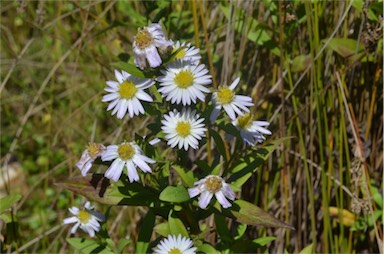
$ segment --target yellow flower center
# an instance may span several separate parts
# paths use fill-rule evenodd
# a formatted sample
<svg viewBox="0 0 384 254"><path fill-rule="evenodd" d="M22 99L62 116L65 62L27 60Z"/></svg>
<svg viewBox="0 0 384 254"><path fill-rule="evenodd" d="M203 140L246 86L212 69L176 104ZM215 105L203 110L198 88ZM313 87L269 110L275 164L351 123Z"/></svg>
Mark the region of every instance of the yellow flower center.
<svg viewBox="0 0 384 254"><path fill-rule="evenodd" d="M153 38L151 34L149 33L147 29L142 29L144 30L139 30L139 31L135 38L136 46L140 49L142 50L146 48L152 44L153 44Z"/></svg>
<svg viewBox="0 0 384 254"><path fill-rule="evenodd" d="M226 87L220 87L218 88L217 97L218 101L223 105L228 104L232 102L235 96L235 95L230 88Z"/></svg>
<svg viewBox="0 0 384 254"><path fill-rule="evenodd" d="M182 70L175 76L174 80L177 86L181 88L187 88L193 84L194 78L192 74L189 70Z"/></svg>
<svg viewBox="0 0 384 254"><path fill-rule="evenodd" d="M183 59L184 58L186 54L186 50L185 49L181 49L175 56L175 59Z"/></svg>
<svg viewBox="0 0 384 254"><path fill-rule="evenodd" d="M220 178L216 176L210 176L205 182L205 186L209 192L214 193L215 193L221 189L222 187L222 182L221 178Z"/></svg>
<svg viewBox="0 0 384 254"><path fill-rule="evenodd" d="M241 129L246 129L250 127L252 124L253 115L248 113L247 113L243 116L239 116L237 119L238 127L243 128Z"/></svg>
<svg viewBox="0 0 384 254"><path fill-rule="evenodd" d="M176 128L176 132L177 132L179 136L183 137L183 138L187 136L191 133L191 126L189 122L181 121L179 123L178 121Z"/></svg>
<svg viewBox="0 0 384 254"><path fill-rule="evenodd" d="M173 248L167 253L170 254L182 254L181 250L177 248Z"/></svg>
<svg viewBox="0 0 384 254"><path fill-rule="evenodd" d="M88 153L92 158L96 158L99 154L103 152L103 150L104 150L102 145L100 144L94 143L90 143L87 148L88 152Z"/></svg>
<svg viewBox="0 0 384 254"><path fill-rule="evenodd" d="M119 144L118 151L119 157L123 160L128 160L132 158L135 153L135 148L131 145L127 143L125 143L120 145Z"/></svg>
<svg viewBox="0 0 384 254"><path fill-rule="evenodd" d="M124 81L119 87L119 91L120 97L126 99L130 99L134 97L137 91L136 85L131 81Z"/></svg>
<svg viewBox="0 0 384 254"><path fill-rule="evenodd" d="M78 214L77 216L80 222L84 224L87 224L89 220L90 220L92 216L89 212L85 210L81 210Z"/></svg>

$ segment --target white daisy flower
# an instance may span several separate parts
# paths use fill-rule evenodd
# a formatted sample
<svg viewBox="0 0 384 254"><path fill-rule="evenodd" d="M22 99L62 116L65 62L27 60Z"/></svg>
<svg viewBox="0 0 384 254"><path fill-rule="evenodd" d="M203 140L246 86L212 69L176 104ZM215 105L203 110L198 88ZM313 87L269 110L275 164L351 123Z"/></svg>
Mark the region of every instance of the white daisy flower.
<svg viewBox="0 0 384 254"><path fill-rule="evenodd" d="M194 183L195 187L188 189L189 195L192 198L200 194L198 203L200 208L205 209L208 205L214 194L220 204L225 208L231 207L233 205L226 199L232 200L232 202L235 198L235 194L231 188L221 177L214 175L210 175Z"/></svg>
<svg viewBox="0 0 384 254"><path fill-rule="evenodd" d="M193 247L193 243L192 240L188 239L187 237L183 237L179 234L177 237L173 235L169 235L168 238L163 239L155 248L154 251L155 254L192 254L196 253L197 248Z"/></svg>
<svg viewBox="0 0 384 254"><path fill-rule="evenodd" d="M213 93L213 102L215 106L210 118L211 122L215 121L220 112L221 108L223 107L228 116L233 120L237 119L236 118L236 114L242 116L245 114L241 111L249 112L248 107L253 106L252 99L250 96L237 95L233 92L234 88L239 84L240 78L238 77L229 87L225 86L219 86L218 91Z"/></svg>
<svg viewBox="0 0 384 254"><path fill-rule="evenodd" d="M106 81L108 87L104 89L109 93L102 98L102 102L111 102L108 106L107 111L113 109L112 114L113 116L116 112L118 118L122 119L127 112L131 118L135 115L144 114L145 112L140 100L150 102L154 100L143 90L153 85L155 82L150 79L140 78L135 77L131 75L124 71L120 72L115 69L115 75L118 82L114 81Z"/></svg>
<svg viewBox="0 0 384 254"><path fill-rule="evenodd" d="M273 133L272 132L264 127L268 127L269 126L269 122L265 121L253 121L253 115L251 114L245 114L244 116L240 116L234 121L232 123L240 132L240 134L243 140L246 144L253 145L255 144L255 142L261 143L266 139L263 135L263 134L270 135Z"/></svg>
<svg viewBox="0 0 384 254"><path fill-rule="evenodd" d="M150 25L139 30L137 34L134 38L133 45L134 58L134 62L139 68L143 69L147 67L147 61L151 68L155 68L161 65L162 60L159 54L158 49L162 52L167 50L169 46L172 48L173 44L172 40L166 40L164 33L163 34L162 27L158 24L154 23Z"/></svg>
<svg viewBox="0 0 384 254"><path fill-rule="evenodd" d="M132 142L124 142L119 145L111 145L107 147L104 153L101 158L104 161L109 161L114 160L113 162L105 173L105 177L106 177L115 181L118 181L125 166L127 168L128 178L131 183L139 180L139 176L135 167L139 167L143 172L152 172L151 168L149 167L147 163L155 163L155 161L144 155L144 154L140 147Z"/></svg>
<svg viewBox="0 0 384 254"><path fill-rule="evenodd" d="M63 223L66 224L77 223L72 227L71 232L72 234L76 233L77 230L79 226L84 231L88 233L90 237L94 237L96 232L100 231L100 226L99 222L103 222L105 220L104 215L97 212L93 210L95 206L90 206L90 202L86 202L83 210L78 209L80 208L75 207L69 208L69 210L74 216L67 218L63 220Z"/></svg>
<svg viewBox="0 0 384 254"><path fill-rule="evenodd" d="M204 101L205 97L204 93L210 93L209 89L204 86L212 83L211 79L211 75L207 75L208 71L204 64L196 65L192 65L190 62L177 60L177 61L171 63L166 66L166 70L160 70L165 75L157 78L160 83L161 88L158 90L167 101L171 101L172 105L176 102L179 105L181 101L183 105L190 105L192 102L195 103L197 98L202 101Z"/></svg>
<svg viewBox="0 0 384 254"><path fill-rule="evenodd" d="M93 163L97 157L101 157L105 150L106 149L104 145L96 143L90 143L87 148L88 149L84 150L80 159L77 163L76 165L81 171L81 175L85 176L89 170L91 168Z"/></svg>
<svg viewBox="0 0 384 254"><path fill-rule="evenodd" d="M181 60L188 61L195 65L198 64L201 58L201 57L199 53L199 49L194 47L195 46L191 46L191 43L188 43L188 44L185 42L180 43L180 41L178 41L174 44L174 48L173 52L175 52L181 48L183 48L176 54L175 59Z"/></svg>
<svg viewBox="0 0 384 254"><path fill-rule="evenodd" d="M199 118L200 116L195 110L191 112L191 110L183 108L182 113L175 110L169 112L169 115L164 115L164 120L162 120L162 131L166 134L165 139L168 140L167 144L174 148L177 144L180 150L183 146L186 151L190 145L193 149L197 149L199 144L198 140L200 140L205 136L204 132L207 130L202 122L204 121L204 118Z"/></svg>

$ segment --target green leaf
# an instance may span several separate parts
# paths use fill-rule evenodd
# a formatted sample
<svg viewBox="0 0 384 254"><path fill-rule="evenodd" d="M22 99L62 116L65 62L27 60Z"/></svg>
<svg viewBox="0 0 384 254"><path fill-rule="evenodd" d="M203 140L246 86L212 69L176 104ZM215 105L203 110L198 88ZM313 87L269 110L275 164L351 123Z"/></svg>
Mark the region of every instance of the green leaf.
<svg viewBox="0 0 384 254"><path fill-rule="evenodd" d="M157 86L151 86L149 89L155 97L155 98L158 102L162 104L163 102L163 98L161 94L159 93L157 88L155 87Z"/></svg>
<svg viewBox="0 0 384 254"><path fill-rule="evenodd" d="M239 222L244 223L250 225L258 225L268 227L280 227L284 228L295 229L293 227L285 223L278 220L258 207L246 201L241 200L234 201L232 206L228 209L223 210L224 214L229 217L237 219Z"/></svg>
<svg viewBox="0 0 384 254"><path fill-rule="evenodd" d="M156 232L161 235L165 237L167 237L170 233L169 223L167 222L162 222L164 223L157 224L154 228L155 232Z"/></svg>
<svg viewBox="0 0 384 254"><path fill-rule="evenodd" d="M336 52L341 56L345 58L347 58L356 54L364 51L364 46L360 43L357 48L357 41L353 39L343 38L332 38L327 46Z"/></svg>
<svg viewBox="0 0 384 254"><path fill-rule="evenodd" d="M70 178L56 184L57 186L65 188L78 194L82 195L88 199L104 204L113 205L120 205L149 206L158 200L158 193L146 185L145 187L138 183L129 183L127 179L124 181L112 182L101 174L90 175Z"/></svg>
<svg viewBox="0 0 384 254"><path fill-rule="evenodd" d="M151 237L155 222L155 216L154 214L150 209L143 220L143 221L138 238L138 242L136 248L136 253L146 253L150 242L151 241Z"/></svg>
<svg viewBox="0 0 384 254"><path fill-rule="evenodd" d="M363 0L355 0L352 2L352 6L361 12L363 9ZM372 4L369 4L368 11L368 18L371 20L378 21L378 18L371 8Z"/></svg>
<svg viewBox="0 0 384 254"><path fill-rule="evenodd" d="M211 136L212 136L214 140L216 145L219 152L226 162L228 161L228 160L225 147L224 142L221 137L219 133L218 133L212 129L210 129L209 132Z"/></svg>
<svg viewBox="0 0 384 254"><path fill-rule="evenodd" d="M222 167L222 163L218 163L212 170L210 173L212 175L218 175L219 177L220 173Z"/></svg>
<svg viewBox="0 0 384 254"><path fill-rule="evenodd" d="M207 162L206 160L199 160L192 162L197 165L203 172L209 172L211 171L211 167Z"/></svg>
<svg viewBox="0 0 384 254"><path fill-rule="evenodd" d="M180 203L188 201L190 198L189 194L187 190L184 186L167 186L160 194L159 199L163 201L175 203Z"/></svg>
<svg viewBox="0 0 384 254"><path fill-rule="evenodd" d="M170 234L174 235L178 235L180 234L188 238L189 236L188 232L182 221L180 220L175 212L171 210L168 219L169 228L170 230Z"/></svg>
<svg viewBox="0 0 384 254"><path fill-rule="evenodd" d="M236 234L234 238L236 240L237 240L243 237L247 229L247 225L245 224L239 224L236 229Z"/></svg>
<svg viewBox="0 0 384 254"><path fill-rule="evenodd" d="M118 242L118 252L120 253L124 253L124 248L133 241L130 239L121 238Z"/></svg>
<svg viewBox="0 0 384 254"><path fill-rule="evenodd" d="M0 219L4 221L4 223L10 223L16 219L12 218L11 214L9 213L3 213L5 214L0 214Z"/></svg>
<svg viewBox="0 0 384 254"><path fill-rule="evenodd" d="M268 236L264 237L261 237L254 240L252 242L258 245L263 246L264 246L276 239L276 237L272 236Z"/></svg>
<svg viewBox="0 0 384 254"><path fill-rule="evenodd" d="M144 72L136 67L135 65L129 63L123 62L116 62L111 64L112 66L117 68L121 70L123 70L136 77L143 78L151 77L153 75L149 75Z"/></svg>
<svg viewBox="0 0 384 254"><path fill-rule="evenodd" d="M383 221L383 211L381 210L376 210L378 211L374 211L373 214L368 216L368 226L371 227L373 226L373 222L374 224L380 217L380 221Z"/></svg>
<svg viewBox="0 0 384 254"><path fill-rule="evenodd" d="M372 196L377 205L381 208L383 208L383 197L381 193L379 192L377 187L375 186L371 186L372 194Z"/></svg>
<svg viewBox="0 0 384 254"><path fill-rule="evenodd" d="M178 174L182 180L184 184L188 187L192 187L194 184L198 179L194 176L192 171L185 168L181 166L177 165L172 165L173 168Z"/></svg>
<svg viewBox="0 0 384 254"><path fill-rule="evenodd" d="M214 219L215 219L216 231L220 238L224 243L230 243L231 241L231 235L227 227L227 223L224 217L217 214L215 214Z"/></svg>
<svg viewBox="0 0 384 254"><path fill-rule="evenodd" d="M311 64L311 62L312 60L310 55L299 55L294 58L291 65L291 71L294 72L301 72L307 69Z"/></svg>
<svg viewBox="0 0 384 254"><path fill-rule="evenodd" d="M240 187L254 174L259 166L261 166L264 162L276 148L279 144L292 137L282 138L283 139L276 140L256 150L244 157L238 160L234 166L229 170L232 175L229 178L227 182L235 186Z"/></svg>
<svg viewBox="0 0 384 254"><path fill-rule="evenodd" d="M104 254L115 253L111 249L106 246L101 245L95 241L81 238L66 238L67 242L73 247L80 252L85 254L94 253L99 253Z"/></svg>
<svg viewBox="0 0 384 254"><path fill-rule="evenodd" d="M200 252L207 253L205 254L210 254L219 253L213 246L207 243L205 243L197 247L197 251Z"/></svg>
<svg viewBox="0 0 384 254"><path fill-rule="evenodd" d="M299 254L309 254L313 253L313 243L309 245L302 249Z"/></svg>
<svg viewBox="0 0 384 254"><path fill-rule="evenodd" d="M20 194L11 194L13 195L9 195L0 199L0 205L1 203L0 210L0 214L2 214L3 213L22 198L22 195Z"/></svg>

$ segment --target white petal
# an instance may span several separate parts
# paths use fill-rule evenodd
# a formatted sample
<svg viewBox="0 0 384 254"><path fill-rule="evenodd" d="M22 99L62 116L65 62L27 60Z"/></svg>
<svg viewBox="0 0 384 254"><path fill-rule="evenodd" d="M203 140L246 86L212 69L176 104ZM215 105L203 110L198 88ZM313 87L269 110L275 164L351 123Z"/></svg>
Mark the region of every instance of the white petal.
<svg viewBox="0 0 384 254"><path fill-rule="evenodd" d="M205 209L208 205L209 204L211 199L213 196L213 194L212 193L208 191L203 191L205 192L202 192L199 198L198 205L199 203L200 208Z"/></svg>
<svg viewBox="0 0 384 254"><path fill-rule="evenodd" d="M240 80L240 77L239 77L235 79L230 86L230 89L233 90L238 84Z"/></svg>
<svg viewBox="0 0 384 254"><path fill-rule="evenodd" d="M139 176L137 172L136 167L133 163L132 161L127 161L127 168L129 181L132 183L132 182L137 181L139 180Z"/></svg>
<svg viewBox="0 0 384 254"><path fill-rule="evenodd" d="M119 83L123 83L124 81L124 79L122 75L119 71L115 70L115 76Z"/></svg>
<svg viewBox="0 0 384 254"><path fill-rule="evenodd" d="M190 198L192 198L200 194L200 191L198 187L192 187L194 188L189 188L188 191Z"/></svg>
<svg viewBox="0 0 384 254"><path fill-rule="evenodd" d="M63 223L66 224L70 224L74 223L78 221L78 217L76 216L72 216L74 217L67 218L63 220Z"/></svg>
<svg viewBox="0 0 384 254"><path fill-rule="evenodd" d="M233 205L225 198L224 194L220 191L215 193L216 198L221 205L225 208L231 207Z"/></svg>
<svg viewBox="0 0 384 254"><path fill-rule="evenodd" d="M71 234L75 234L77 230L77 229L80 225L80 222L77 223L73 226L71 230Z"/></svg>

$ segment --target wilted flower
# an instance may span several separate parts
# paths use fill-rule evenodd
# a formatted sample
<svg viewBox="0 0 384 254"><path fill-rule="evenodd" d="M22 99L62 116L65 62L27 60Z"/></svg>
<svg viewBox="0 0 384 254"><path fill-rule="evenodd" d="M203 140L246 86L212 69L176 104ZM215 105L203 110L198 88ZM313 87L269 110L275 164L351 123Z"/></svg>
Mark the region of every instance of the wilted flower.
<svg viewBox="0 0 384 254"><path fill-rule="evenodd" d="M97 157L101 157L105 150L106 149L104 145L96 143L90 143L87 148L87 149L83 151L81 158L77 163L76 165L81 171L81 172L84 177L92 166L93 163Z"/></svg>
<svg viewBox="0 0 384 254"><path fill-rule="evenodd" d="M203 123L204 119L199 117L201 116L194 111L190 111L192 110L183 108L181 113L176 111L176 110L169 112L169 115L164 115L164 120L162 120L162 129L165 134L168 134L164 137L168 140L167 144L174 148L177 144L180 150L183 146L186 151L190 145L193 149L197 149L199 144L198 140L201 140L205 135L204 133L206 130Z"/></svg>
<svg viewBox="0 0 384 254"><path fill-rule="evenodd" d="M107 111L113 109L112 114L113 116L116 112L119 119L123 118L127 111L130 117L132 117L135 115L144 114L145 112L140 100L150 102L154 100L143 90L153 85L155 82L150 79L138 78L131 75L124 71L120 72L115 69L115 75L118 82L114 81L106 81L108 87L104 89L110 94L104 95L102 101L107 102L111 101L108 106Z"/></svg>
<svg viewBox="0 0 384 254"><path fill-rule="evenodd" d="M170 40L166 40L165 36L160 25L155 23L150 25L139 30L137 34L134 38L133 45L134 58L134 62L139 68L143 69L148 66L146 61L148 61L150 67L155 68L161 65L162 60L159 54L158 50L162 51L166 51L168 47L172 47L174 43Z"/></svg>
<svg viewBox="0 0 384 254"><path fill-rule="evenodd" d="M253 106L252 99L250 96L237 95L233 92L234 88L239 84L240 78L236 78L233 82L229 87L225 86L219 86L218 91L213 93L213 99L214 109L212 113L210 118L211 122L215 121L220 112L220 109L223 107L228 116L233 120L237 119L236 118L236 114L240 116L244 115L243 111L245 112L249 112L248 107Z"/></svg>
<svg viewBox="0 0 384 254"><path fill-rule="evenodd" d="M194 187L188 189L189 195L192 198L198 195L200 195L198 202L200 208L205 209L208 205L214 194L220 204L225 208L231 207L232 205L227 199L231 200L235 200L235 194L231 188L221 177L214 175L210 175L194 183Z"/></svg>
<svg viewBox="0 0 384 254"><path fill-rule="evenodd" d="M109 161L114 160L113 162L105 173L105 177L106 177L115 181L118 181L125 166L127 169L128 177L130 182L139 181L139 176L136 169L136 166L140 168L144 172L152 172L151 168L149 167L147 163L155 163L155 161L144 155L144 154L140 147L132 142L124 142L119 145L111 145L107 147L101 159L104 161Z"/></svg>
<svg viewBox="0 0 384 254"><path fill-rule="evenodd" d="M100 230L100 226L99 222L103 222L105 220L104 215L97 212L93 210L95 206L90 206L90 202L86 202L83 210L78 209L80 208L75 207L69 208L69 211L75 216L68 218L64 219L63 223L66 224L77 223L71 228L71 233L74 234L79 226L84 231L88 233L90 237L94 237L95 233L99 231Z"/></svg>
<svg viewBox="0 0 384 254"><path fill-rule="evenodd" d="M189 239L185 237L183 237L179 234L177 237L173 235L169 235L168 238L163 239L155 248L154 251L155 254L192 254L196 253L197 248L193 246L193 242Z"/></svg>
<svg viewBox="0 0 384 254"><path fill-rule="evenodd" d="M240 131L240 135L245 143L250 145L254 145L256 143L254 142L262 143L266 138L262 135L264 134L271 135L272 133L271 131L263 127L267 127L269 126L269 122L265 121L253 121L253 115L251 114L246 114L243 116L239 116L236 120L232 122L235 127Z"/></svg>
<svg viewBox="0 0 384 254"><path fill-rule="evenodd" d="M202 101L204 101L205 97L204 93L210 93L209 89L204 86L212 83L211 79L211 75L207 75L208 71L204 64L196 65L192 65L190 62L177 60L168 64L165 71L163 70L160 71L165 75L157 78L160 83L161 88L158 90L167 101L171 101L172 104L177 103L177 104L190 105L192 102L195 103L197 98Z"/></svg>

